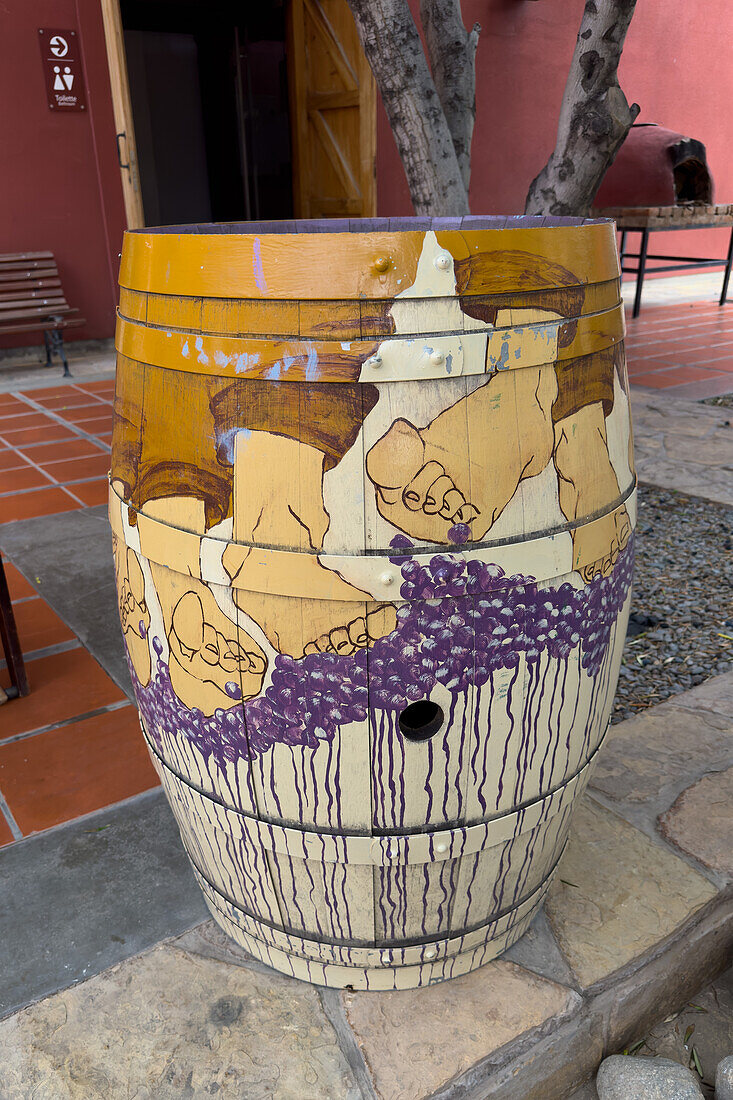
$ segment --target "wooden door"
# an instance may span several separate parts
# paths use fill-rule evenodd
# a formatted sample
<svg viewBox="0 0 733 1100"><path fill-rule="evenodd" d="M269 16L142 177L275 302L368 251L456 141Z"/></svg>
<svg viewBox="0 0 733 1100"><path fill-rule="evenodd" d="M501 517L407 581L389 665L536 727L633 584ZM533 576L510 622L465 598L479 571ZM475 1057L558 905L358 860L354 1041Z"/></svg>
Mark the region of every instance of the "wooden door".
<svg viewBox="0 0 733 1100"><path fill-rule="evenodd" d="M346 0L290 0L288 26L288 65L293 156L294 206L297 218L370 217L376 214L376 89L373 77L359 40L355 24Z"/></svg>
<svg viewBox="0 0 733 1100"><path fill-rule="evenodd" d="M127 226L128 230L143 227L145 223L140 185L135 137L119 0L101 0L116 131L117 151L120 167Z"/></svg>

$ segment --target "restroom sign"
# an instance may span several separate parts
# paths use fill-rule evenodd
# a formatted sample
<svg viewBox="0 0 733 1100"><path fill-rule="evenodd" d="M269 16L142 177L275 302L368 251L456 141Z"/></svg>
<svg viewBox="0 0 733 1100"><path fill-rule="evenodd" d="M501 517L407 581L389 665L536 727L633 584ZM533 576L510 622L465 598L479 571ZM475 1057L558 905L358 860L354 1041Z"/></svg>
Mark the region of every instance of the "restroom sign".
<svg viewBox="0 0 733 1100"><path fill-rule="evenodd" d="M42 28L38 30L38 34L44 71L48 103L50 110L79 111L86 111L86 99L77 32L72 30Z"/></svg>

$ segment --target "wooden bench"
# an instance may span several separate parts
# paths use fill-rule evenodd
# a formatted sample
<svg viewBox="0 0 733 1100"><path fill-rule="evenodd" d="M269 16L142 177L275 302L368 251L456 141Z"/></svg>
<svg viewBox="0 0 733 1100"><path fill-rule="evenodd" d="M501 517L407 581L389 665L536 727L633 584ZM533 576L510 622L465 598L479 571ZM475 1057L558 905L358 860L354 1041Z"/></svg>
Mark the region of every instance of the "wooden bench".
<svg viewBox="0 0 733 1100"><path fill-rule="evenodd" d="M592 210L593 217L606 217L614 219L621 234L620 251L621 270L637 276L633 310L634 319L639 315L643 285L648 261L676 261L649 269L655 273L705 267L724 266L724 275L719 305L725 305L733 262L733 204L706 205L691 203L662 207L611 207ZM688 230L686 229L732 228L727 258L688 257L648 253L650 232ZM627 252L626 239L629 232L640 232L640 248L638 253ZM639 261L636 265L625 264L628 259Z"/></svg>
<svg viewBox="0 0 733 1100"><path fill-rule="evenodd" d="M63 329L84 325L86 319L72 316L80 311L69 306L65 298L54 255L50 251L21 253L0 254L0 335L26 332L43 331L46 350L46 366L51 367L54 353L58 354L63 364L63 376L71 377L63 345Z"/></svg>

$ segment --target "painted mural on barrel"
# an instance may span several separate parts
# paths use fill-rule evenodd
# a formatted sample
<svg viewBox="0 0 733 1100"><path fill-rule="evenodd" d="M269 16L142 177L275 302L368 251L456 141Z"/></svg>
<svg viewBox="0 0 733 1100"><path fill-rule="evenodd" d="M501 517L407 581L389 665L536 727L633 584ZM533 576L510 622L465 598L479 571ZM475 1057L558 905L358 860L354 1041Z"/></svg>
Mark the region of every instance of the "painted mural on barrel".
<svg viewBox="0 0 733 1100"><path fill-rule="evenodd" d="M541 901L567 837L571 812L608 725L625 631L633 563L634 479L617 260L610 223L474 228L467 219L458 229L411 223L400 231L344 232L217 232L128 234L123 254L110 506L123 633L143 729L208 904L219 923L250 951L284 971L326 984L389 988L438 980L480 965L522 934Z"/></svg>

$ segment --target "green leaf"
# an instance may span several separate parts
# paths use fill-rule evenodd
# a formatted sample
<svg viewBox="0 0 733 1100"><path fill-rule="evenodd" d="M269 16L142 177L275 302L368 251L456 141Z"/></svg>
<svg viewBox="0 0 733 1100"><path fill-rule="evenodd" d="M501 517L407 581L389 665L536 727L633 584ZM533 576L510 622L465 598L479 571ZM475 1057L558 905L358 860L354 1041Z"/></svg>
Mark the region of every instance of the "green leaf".
<svg viewBox="0 0 733 1100"><path fill-rule="evenodd" d="M645 1038L632 1045L626 1049L623 1053L627 1055L632 1055L642 1047L645 1045Z"/></svg>
<svg viewBox="0 0 733 1100"><path fill-rule="evenodd" d="M691 1036L695 1030L695 1025L691 1023L686 1030L683 1041L685 1046L686 1046Z"/></svg>
<svg viewBox="0 0 733 1100"><path fill-rule="evenodd" d="M692 1050L692 1058L697 1072L702 1080L703 1074L699 1057L696 1049L693 1045Z"/></svg>

